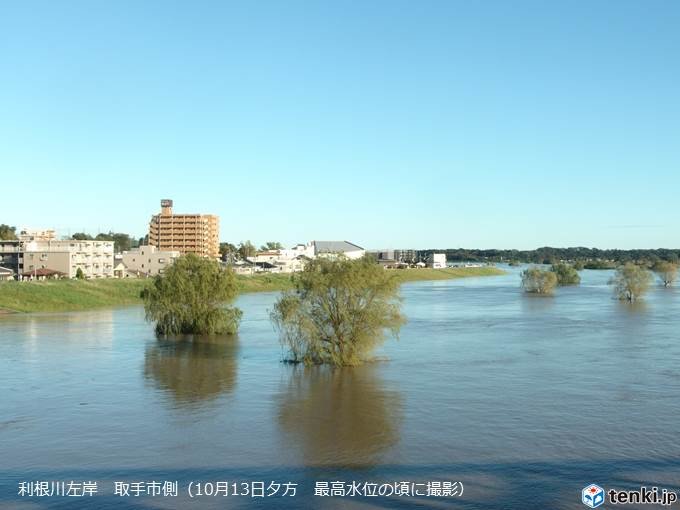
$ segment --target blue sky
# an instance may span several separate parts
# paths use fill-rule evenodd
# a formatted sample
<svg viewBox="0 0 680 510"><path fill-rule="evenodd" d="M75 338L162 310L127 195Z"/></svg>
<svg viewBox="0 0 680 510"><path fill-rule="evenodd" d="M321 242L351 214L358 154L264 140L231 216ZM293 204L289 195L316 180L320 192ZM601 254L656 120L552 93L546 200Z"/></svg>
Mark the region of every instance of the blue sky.
<svg viewBox="0 0 680 510"><path fill-rule="evenodd" d="M0 223L32 227L55 227L62 232L119 230L142 236L161 198L173 198L176 211L220 214L222 240L278 240L287 244L314 239L348 239L367 247L426 247L532 248L540 246L680 247L680 210L677 206L680 174L680 1L482 1L320 1L186 2L119 0L110 2L5 2L0 4Z"/></svg>

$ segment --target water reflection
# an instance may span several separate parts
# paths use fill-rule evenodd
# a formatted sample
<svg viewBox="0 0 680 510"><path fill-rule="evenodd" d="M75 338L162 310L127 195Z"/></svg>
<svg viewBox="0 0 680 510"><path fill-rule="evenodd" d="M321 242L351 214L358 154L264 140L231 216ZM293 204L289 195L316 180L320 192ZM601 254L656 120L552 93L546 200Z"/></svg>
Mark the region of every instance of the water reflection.
<svg viewBox="0 0 680 510"><path fill-rule="evenodd" d="M167 340L159 340L147 348L145 353L144 374L146 379L151 381L159 388L171 394L175 402L181 406L191 406L202 401L213 399L223 394L232 392L236 385L237 372L238 338L234 336L206 336L191 335Z"/></svg>
<svg viewBox="0 0 680 510"><path fill-rule="evenodd" d="M369 467L377 463L381 455L399 440L402 412L402 399L398 392L384 388L374 363L359 367L336 369L297 366L292 368L286 391L283 396L279 412L279 422L285 435L301 452L306 465L323 465Z"/></svg>

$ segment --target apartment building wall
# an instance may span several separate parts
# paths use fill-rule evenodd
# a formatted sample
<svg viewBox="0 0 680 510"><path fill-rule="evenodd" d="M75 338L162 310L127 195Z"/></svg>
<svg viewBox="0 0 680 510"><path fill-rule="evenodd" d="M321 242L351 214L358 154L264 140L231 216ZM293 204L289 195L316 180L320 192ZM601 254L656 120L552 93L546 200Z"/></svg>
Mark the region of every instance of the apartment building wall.
<svg viewBox="0 0 680 510"><path fill-rule="evenodd" d="M70 278L74 278L80 268L86 278L106 278L113 277L113 264L114 242L108 241L50 240L52 241L32 241L24 243L22 251L23 259L23 272L29 272L34 269L44 268L62 272Z"/></svg>
<svg viewBox="0 0 680 510"><path fill-rule="evenodd" d="M167 267L171 265L181 254L179 251L163 251L159 250L154 246L141 246L135 249L122 252L122 259L123 263L127 269L144 273L150 276L154 276L163 273Z"/></svg>
<svg viewBox="0 0 680 510"><path fill-rule="evenodd" d="M162 251L178 251L182 254L191 253L204 257L213 258L219 258L219 217L211 214L173 214L172 209L172 200L162 200L161 204L162 208L160 214L152 216L149 226L149 245L154 246Z"/></svg>

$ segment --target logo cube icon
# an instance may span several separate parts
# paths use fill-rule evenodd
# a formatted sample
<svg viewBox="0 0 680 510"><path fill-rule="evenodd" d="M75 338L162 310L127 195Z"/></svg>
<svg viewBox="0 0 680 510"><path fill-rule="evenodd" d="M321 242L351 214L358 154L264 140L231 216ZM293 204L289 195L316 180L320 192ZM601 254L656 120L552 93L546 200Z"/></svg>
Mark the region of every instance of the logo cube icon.
<svg viewBox="0 0 680 510"><path fill-rule="evenodd" d="M582 503L591 508L596 508L603 504L605 500L605 492L603 488L595 484L591 484L582 490Z"/></svg>

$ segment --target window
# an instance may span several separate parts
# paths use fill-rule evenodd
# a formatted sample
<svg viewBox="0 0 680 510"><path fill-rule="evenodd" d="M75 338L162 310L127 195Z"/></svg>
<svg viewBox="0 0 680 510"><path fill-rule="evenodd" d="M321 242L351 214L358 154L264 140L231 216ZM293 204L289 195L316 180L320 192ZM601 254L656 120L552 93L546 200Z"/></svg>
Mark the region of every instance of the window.
<svg viewBox="0 0 680 510"><path fill-rule="evenodd" d="M165 263L165 259L163 258L159 258L158 261L159 264L163 264Z"/></svg>
<svg viewBox="0 0 680 510"><path fill-rule="evenodd" d="M144 264L141 264L141 267L144 268L145 267Z"/></svg>

